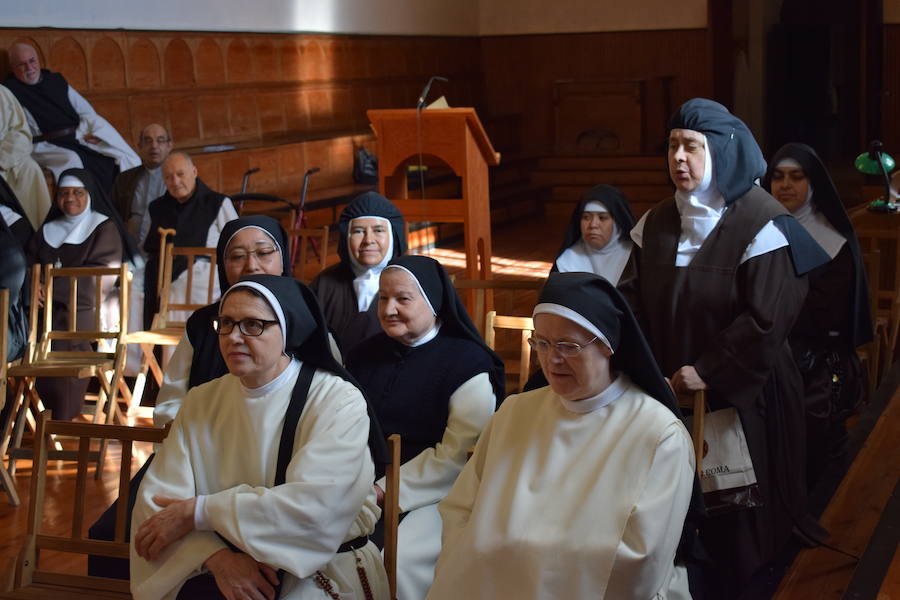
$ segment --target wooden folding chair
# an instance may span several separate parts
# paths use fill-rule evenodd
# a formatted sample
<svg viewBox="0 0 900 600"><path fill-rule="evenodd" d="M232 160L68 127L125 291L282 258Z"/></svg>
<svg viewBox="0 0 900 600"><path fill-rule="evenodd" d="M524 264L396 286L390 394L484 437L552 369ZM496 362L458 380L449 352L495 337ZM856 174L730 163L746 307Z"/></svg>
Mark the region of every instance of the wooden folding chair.
<svg viewBox="0 0 900 600"><path fill-rule="evenodd" d="M703 389L690 394L677 394L678 403L681 408L687 408L693 411L691 419L691 436L694 448L697 474L702 473L702 461L704 454L704 432L706 404L706 393Z"/></svg>
<svg viewBox="0 0 900 600"><path fill-rule="evenodd" d="M327 259L329 231L328 225L316 229L306 228L289 229L288 233L290 256L297 258L297 262L291 263L292 271L300 281L309 282L327 266ZM312 264L317 267L311 275L307 278L307 263L310 245L317 254L318 260Z"/></svg>
<svg viewBox="0 0 900 600"><path fill-rule="evenodd" d="M145 388L147 373L151 372L157 384L161 386L163 379L163 368L154 354L155 346L176 346L184 333L186 320L174 319L172 313L179 311L192 312L213 302L215 286L218 278L216 249L201 247L175 247L172 242L165 243L167 236L173 235L174 231L160 228L161 241L164 248L161 255L158 283L159 310L154 316L149 330L131 332L126 335L126 343L140 345L142 356L128 408L127 416L131 419L140 414L140 404ZM206 296L199 302L193 302L192 291L194 276L193 268L198 259L207 259L210 265ZM179 257L185 257L187 264L187 277L184 295L180 298L172 299L172 285L173 263Z"/></svg>
<svg viewBox="0 0 900 600"><path fill-rule="evenodd" d="M502 329L519 331L519 353L517 361L511 360L507 352L497 352L504 360L507 378L514 373L518 374L516 391L522 391L531 373L531 360L532 350L527 341L535 329L532 317L521 317L497 315L495 311L489 311L486 316L485 323L485 341L490 348L497 351L496 336L496 329Z"/></svg>
<svg viewBox="0 0 900 600"><path fill-rule="evenodd" d="M0 363L0 409L5 405L7 390L7 372L9 365L6 360L9 344L9 321L6 316L9 312L9 289L0 289L0 355L2 355L2 363ZM6 446L4 445L0 454L0 486L7 496L9 503L13 506L18 506L20 501L13 476L2 462L2 458L5 454Z"/></svg>
<svg viewBox="0 0 900 600"><path fill-rule="evenodd" d="M519 296L526 290L539 291L545 283L545 279L527 279L517 280L507 279L473 280L454 279L453 284L461 296L465 297L464 290L471 290L474 295L474 300L471 306L470 316L483 338L487 336L486 329L482 331L482 325L488 312L494 309L494 291L504 290Z"/></svg>
<svg viewBox="0 0 900 600"><path fill-rule="evenodd" d="M85 516L88 465L92 439L100 439L103 446L112 441L121 441L121 458L119 463L118 492L120 498L127 498L130 488L133 447L136 442L159 443L165 439L168 429L162 429L54 421L49 420L49 414L46 410L38 419L34 456L34 470L31 480L26 542L20 553L15 573L13 591L0 594L1 599L28 600L50 598L66 600L85 599L130 599L129 582L87 575L63 573L52 570L54 561L41 558L41 551L50 551L124 558L129 558L129 540L125 538L127 503L120 502L117 509L114 541L99 541L87 539ZM52 435L78 438L77 469L74 498L58 505L72 507L71 526L62 531L53 526L60 522L59 515L49 515L54 523L44 523L44 504L47 493L47 468L49 460L53 460L50 445Z"/></svg>
<svg viewBox="0 0 900 600"><path fill-rule="evenodd" d="M21 364L8 368L7 375L16 379L15 402L3 428L5 435L9 428L11 419L15 418L15 425L9 440L4 436L3 444L7 444L10 461L10 472L15 474L15 459L30 456L32 450L22 448L21 443L26 423L34 429L35 417L45 409L35 387L37 377L53 377L96 378L101 385L93 416L93 422L122 423L124 419L118 405L117 395L125 363L125 333L127 326L130 273L126 263L116 267L80 267L58 268L48 264L45 268L45 299L42 323L36 346L27 352ZM101 322L103 306L103 279L116 276L120 282L118 316L118 323L108 324L105 330ZM82 330L77 328L78 296L79 281L93 279L95 291L91 307L93 328ZM68 328L64 330L53 329L53 290L59 279L66 279L69 287L68 308ZM53 350L53 342L58 340L78 340L90 343L96 350ZM103 451L97 453L98 473L102 464ZM33 294L37 294L40 278L32 286ZM66 458L67 454L60 452L55 458ZM112 348L103 348L107 342L112 342Z"/></svg>
<svg viewBox="0 0 900 600"><path fill-rule="evenodd" d="M388 448L390 460L386 473L386 486L384 500L384 536L383 559L389 582L391 600L395 600L397 596L397 554L399 517L400 465L401 435L393 434L388 437Z"/></svg>

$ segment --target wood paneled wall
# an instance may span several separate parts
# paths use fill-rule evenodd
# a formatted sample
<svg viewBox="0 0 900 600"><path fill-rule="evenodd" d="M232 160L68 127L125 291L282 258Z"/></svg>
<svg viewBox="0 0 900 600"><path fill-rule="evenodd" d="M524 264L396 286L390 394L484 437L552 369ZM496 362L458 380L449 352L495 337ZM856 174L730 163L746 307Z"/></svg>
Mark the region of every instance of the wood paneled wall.
<svg viewBox="0 0 900 600"><path fill-rule="evenodd" d="M669 109L692 97L712 95L711 68L708 34L706 29L590 33L582 34L487 37L481 39L481 57L483 68L486 112L493 115L521 114L521 139L526 153L552 154L555 137L555 87L563 82L635 83L665 80L671 82L665 107L660 107L654 98L648 107L650 122L643 124L645 132L652 136L663 130ZM624 129L642 126L641 122L623 122L618 125ZM628 137L628 131L622 131L622 137Z"/></svg>
<svg viewBox="0 0 900 600"><path fill-rule="evenodd" d="M130 141L135 141L144 125L159 121L171 130L176 146L199 156L204 145L233 144L235 151L203 154L196 161L209 185L228 193L238 192L241 173L252 166L263 170L253 178L254 189L261 191L295 191L306 168L316 166L323 168L310 182L314 188L348 183L354 146L371 140L365 109L413 106L428 76L439 73L451 79L442 90L458 106L481 104L478 42L477 38L120 31L36 29L0 29L0 49L16 41L27 41L37 48L44 66L61 73ZM9 66L2 63L0 68L5 76Z"/></svg>
<svg viewBox="0 0 900 600"><path fill-rule="evenodd" d="M885 151L897 158L900 154L900 24L885 24L884 28L882 97L881 108L882 117L880 134L885 145Z"/></svg>

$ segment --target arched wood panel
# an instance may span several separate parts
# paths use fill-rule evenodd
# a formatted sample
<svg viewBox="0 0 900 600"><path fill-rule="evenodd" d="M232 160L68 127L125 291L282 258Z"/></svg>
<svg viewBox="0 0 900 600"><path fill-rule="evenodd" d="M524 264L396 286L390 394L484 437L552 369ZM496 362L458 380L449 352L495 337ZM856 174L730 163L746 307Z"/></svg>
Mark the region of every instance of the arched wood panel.
<svg viewBox="0 0 900 600"><path fill-rule="evenodd" d="M167 44L164 54L164 70L166 85L175 88L186 88L193 87L195 83L195 78L193 54L186 41L180 38L174 38Z"/></svg>
<svg viewBox="0 0 900 600"><path fill-rule="evenodd" d="M143 38L132 39L129 50L127 67L128 73L128 85L132 88L157 89L161 87L162 81L159 53L155 45L150 39Z"/></svg>
<svg viewBox="0 0 900 600"><path fill-rule="evenodd" d="M50 69L62 73L70 85L74 87L82 93L88 90L88 72L86 55L84 49L74 38L66 36L53 43L50 49L48 65Z"/></svg>
<svg viewBox="0 0 900 600"><path fill-rule="evenodd" d="M243 83L252 81L252 69L250 53L248 46L244 41L240 39L232 40L228 45L226 62L227 66L227 81L230 83Z"/></svg>
<svg viewBox="0 0 900 600"><path fill-rule="evenodd" d="M219 45L215 40L207 38L200 41L196 51L197 77L198 83L202 85L219 85L225 83L226 79L225 72L225 65L221 49Z"/></svg>
<svg viewBox="0 0 900 600"><path fill-rule="evenodd" d="M278 80L279 74L279 67L278 56L274 44L270 41L265 40L261 41L256 41L253 45L251 51L253 71L253 80L260 82L269 82Z"/></svg>
<svg viewBox="0 0 900 600"><path fill-rule="evenodd" d="M122 89L126 87L126 71L124 55L118 42L109 37L104 36L95 42L91 51L91 87L93 91L116 89Z"/></svg>

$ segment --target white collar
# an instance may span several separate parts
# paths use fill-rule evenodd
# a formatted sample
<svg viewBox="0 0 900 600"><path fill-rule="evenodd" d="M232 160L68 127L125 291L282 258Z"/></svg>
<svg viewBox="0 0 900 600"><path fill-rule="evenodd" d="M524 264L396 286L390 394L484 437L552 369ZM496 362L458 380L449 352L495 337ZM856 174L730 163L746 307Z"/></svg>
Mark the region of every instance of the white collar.
<svg viewBox="0 0 900 600"><path fill-rule="evenodd" d="M631 385L631 379L624 373L619 373L609 386L598 394L588 398L573 401L557 396L564 409L572 413L583 414L593 412L603 407L608 405L623 395Z"/></svg>
<svg viewBox="0 0 900 600"><path fill-rule="evenodd" d="M437 320L434 327L427 333L417 340L413 342L407 344L405 343L403 344L409 347L418 347L423 345L429 342L435 338L438 334L440 330L441 326L440 320Z"/></svg>
<svg viewBox="0 0 900 600"><path fill-rule="evenodd" d="M831 224L822 212L818 210L812 201L813 189L810 184L806 201L792 214L807 231L832 259L836 256L846 242L846 238Z"/></svg>
<svg viewBox="0 0 900 600"><path fill-rule="evenodd" d="M277 376L270 381L256 388L248 388L241 383L242 392L249 398L259 398L267 395L281 388L282 386L299 372L301 365L299 360L292 358L286 368Z"/></svg>
<svg viewBox="0 0 900 600"><path fill-rule="evenodd" d="M44 224L43 229L43 236L47 244L54 248L58 248L63 244L77 245L83 243L99 225L108 219L106 215L92 210L92 203L90 197L83 212L75 216L69 216L64 213L59 217Z"/></svg>

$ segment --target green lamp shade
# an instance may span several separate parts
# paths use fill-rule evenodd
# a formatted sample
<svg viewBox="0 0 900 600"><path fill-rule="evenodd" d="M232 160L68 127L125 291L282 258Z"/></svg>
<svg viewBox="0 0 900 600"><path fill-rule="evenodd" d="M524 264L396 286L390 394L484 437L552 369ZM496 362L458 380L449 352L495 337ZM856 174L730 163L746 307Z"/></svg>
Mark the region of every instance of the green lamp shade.
<svg viewBox="0 0 900 600"><path fill-rule="evenodd" d="M881 166L879 166L879 162L871 157L869 152L863 152L854 161L855 168L862 173L872 175L878 175L882 174ZM885 171L889 173L895 168L895 160L889 155L883 152L877 152Z"/></svg>

